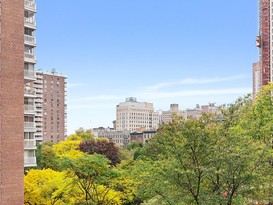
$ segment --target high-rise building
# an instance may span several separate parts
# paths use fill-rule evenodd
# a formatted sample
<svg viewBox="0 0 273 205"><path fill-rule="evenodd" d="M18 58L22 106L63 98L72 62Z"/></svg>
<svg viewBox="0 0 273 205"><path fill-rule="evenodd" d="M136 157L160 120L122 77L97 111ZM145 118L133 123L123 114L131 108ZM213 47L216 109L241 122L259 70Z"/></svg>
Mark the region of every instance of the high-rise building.
<svg viewBox="0 0 273 205"><path fill-rule="evenodd" d="M36 146L35 134L36 130L35 121L35 99L36 93L32 83L36 80L35 72L36 56L35 54L36 40L35 34L36 30L36 4L34 0L24 0L25 4L24 17L24 73L24 81L25 85L24 92L24 163L25 167L36 166L36 158L35 154Z"/></svg>
<svg viewBox="0 0 273 205"><path fill-rule="evenodd" d="M37 143L41 143L44 141L58 142L64 140L67 135L67 115L66 92L66 80L67 78L63 75L56 72L53 69L51 73L47 72L39 71L36 72L37 79L34 83L34 87L36 91L36 96L35 100L36 110L35 119L36 129L35 138Z"/></svg>
<svg viewBox="0 0 273 205"><path fill-rule="evenodd" d="M259 49L259 61L257 64L253 64L253 96L255 97L258 89L262 86L268 84L268 82L273 82L273 45L272 47L273 39L273 10L272 12L273 6L273 0L259 0L259 33L256 39L256 45Z"/></svg>
<svg viewBox="0 0 273 205"><path fill-rule="evenodd" d="M0 53L0 151L0 205L22 205L24 202L23 172L24 174L24 140L23 136L24 128L24 78L24 35L24 6L27 7L26 2L29 1L7 0L0 0Z"/></svg>
<svg viewBox="0 0 273 205"><path fill-rule="evenodd" d="M146 130L153 129L157 129L159 125L159 113L154 111L153 104L154 103L141 102L137 102L136 98L132 97L128 97L127 99L126 97L126 102L122 102L117 105L116 108L116 130L118 131L122 131L126 130L131 131L135 131L139 128L142 128Z"/></svg>

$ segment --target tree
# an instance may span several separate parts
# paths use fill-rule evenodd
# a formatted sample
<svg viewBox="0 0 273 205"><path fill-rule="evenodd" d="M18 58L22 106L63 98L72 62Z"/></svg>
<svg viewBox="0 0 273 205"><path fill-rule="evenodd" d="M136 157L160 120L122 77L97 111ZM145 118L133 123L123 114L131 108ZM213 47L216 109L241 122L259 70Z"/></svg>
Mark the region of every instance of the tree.
<svg viewBox="0 0 273 205"><path fill-rule="evenodd" d="M36 151L37 161L37 168L40 169L46 169L51 168L49 169L57 170L59 169L58 162L59 160L55 153L53 149L53 146L54 144L50 142L46 142L38 146Z"/></svg>
<svg viewBox="0 0 273 205"><path fill-rule="evenodd" d="M53 145L53 149L56 156L60 157L64 157L77 158L83 155L83 153L78 150L78 147L81 142L82 141L76 140L66 140Z"/></svg>
<svg viewBox="0 0 273 205"><path fill-rule="evenodd" d="M143 147L142 143L138 142L131 142L133 143L129 143L126 147L126 149L131 150L137 149L138 148L142 148Z"/></svg>
<svg viewBox="0 0 273 205"><path fill-rule="evenodd" d="M85 203L83 204L90 205L94 204L99 205L117 205L121 204L122 193L113 189L110 185L110 181L119 176L116 170L110 168L109 162L110 161L103 156L95 153L96 154L90 155L86 154L75 159L67 158L66 159L64 167L66 167L67 171L74 176L74 183L81 191L83 195L83 200L80 204Z"/></svg>
<svg viewBox="0 0 273 205"><path fill-rule="evenodd" d="M79 148L80 151L90 154L94 154L95 153L100 154L105 156L110 160L112 165L114 166L120 163L119 151L118 149L113 142L111 142L104 140L98 140L90 139L92 140L87 140L80 143Z"/></svg>
<svg viewBox="0 0 273 205"><path fill-rule="evenodd" d="M144 148L144 156L146 156L138 167L142 169L144 174L139 177L143 179L143 184L140 186L145 186L144 198L159 199L167 204L232 204L234 200L242 196L251 196L251 190L261 178L262 165L266 163L267 149L262 143L252 139L238 123L244 109L241 110L240 106L236 107L230 106L227 111L227 115L204 115L198 119L190 119L183 121L174 121L161 127L156 136L152 138Z"/></svg>
<svg viewBox="0 0 273 205"><path fill-rule="evenodd" d="M202 118L198 119L190 119L186 121L174 121L173 123L164 125L158 132L158 134L151 139L148 144L144 147L145 153L149 160L148 161L151 174L147 176L150 180L151 192L159 196L169 204L181 204L181 202L188 204L194 203L199 204L203 201L207 193L207 191L204 185L206 177L209 171L207 168L211 162L212 155L213 141L209 133L205 128L207 124L203 122L206 118ZM157 178L159 178L159 182L155 182Z"/></svg>
<svg viewBox="0 0 273 205"><path fill-rule="evenodd" d="M70 194L73 192L71 184L72 184L72 180L66 177L66 172L60 172L54 171L50 169L45 169L43 170L30 170L27 174L24 179L24 203L30 205L40 205L38 204L52 205L73 204Z"/></svg>
<svg viewBox="0 0 273 205"><path fill-rule="evenodd" d="M269 204L273 203L273 199L272 195L273 191L272 181L273 177L272 171L273 161L273 147L272 143L273 129L273 84L271 83L268 85L263 87L258 93L256 98L251 102L251 106L246 106L246 107L243 117L240 117L239 126L245 129L245 135L251 136L251 138L255 141L261 142L267 149L267 156L265 161L262 165L263 172L261 173L261 177L257 183L255 187L255 193L253 194L253 198L255 197L256 200L259 199L265 203Z"/></svg>

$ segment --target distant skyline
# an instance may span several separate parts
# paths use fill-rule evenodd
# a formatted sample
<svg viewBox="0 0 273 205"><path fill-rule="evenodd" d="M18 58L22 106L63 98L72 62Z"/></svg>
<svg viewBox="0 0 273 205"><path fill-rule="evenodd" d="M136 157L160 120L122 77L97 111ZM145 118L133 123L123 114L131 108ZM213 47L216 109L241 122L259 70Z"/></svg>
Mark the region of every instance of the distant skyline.
<svg viewBox="0 0 273 205"><path fill-rule="evenodd" d="M258 32L258 0L234 0L224 1L210 0L206 1L156 0L140 0L136 1L120 0L85 0L77 1L57 0L37 0L37 47L36 51L38 62L36 69L42 69L47 72L54 68L68 77L68 134L72 134L79 126L86 129L101 126L112 126L112 122L115 118L116 105L130 96L136 97L138 101L153 102L156 110L169 110L170 103L178 103L181 109L194 108L196 104L204 105L215 101L217 105L234 102L236 98L252 92L252 63L258 61L258 50L255 46L255 38Z"/></svg>

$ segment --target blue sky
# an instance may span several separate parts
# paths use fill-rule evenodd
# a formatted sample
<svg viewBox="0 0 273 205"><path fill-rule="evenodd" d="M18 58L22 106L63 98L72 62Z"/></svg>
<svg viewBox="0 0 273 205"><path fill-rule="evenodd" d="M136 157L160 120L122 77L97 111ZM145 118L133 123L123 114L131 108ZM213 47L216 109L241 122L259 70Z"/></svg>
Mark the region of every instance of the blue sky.
<svg viewBox="0 0 273 205"><path fill-rule="evenodd" d="M138 101L153 102L156 110L169 110L169 103L178 103L181 109L192 108L197 104L206 104L210 102L215 102L219 105L225 103L232 103L237 97L252 92L252 79L251 75L252 63L258 60L258 51L255 45L255 40L258 30L258 19L257 0L230 0L226 1L212 0L82 0L75 1L67 0L37 0L37 39L38 43L36 51L38 63L36 68L48 71L54 68L68 77L68 133L70 134L80 127L88 128L102 126L112 126L112 122L115 118L115 108L118 103L124 101L126 97L131 96L137 97Z"/></svg>

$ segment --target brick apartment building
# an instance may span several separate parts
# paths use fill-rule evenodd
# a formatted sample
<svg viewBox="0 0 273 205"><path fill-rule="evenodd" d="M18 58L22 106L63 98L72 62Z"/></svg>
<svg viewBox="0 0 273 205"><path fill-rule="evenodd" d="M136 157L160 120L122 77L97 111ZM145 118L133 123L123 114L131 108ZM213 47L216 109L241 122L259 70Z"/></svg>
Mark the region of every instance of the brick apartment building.
<svg viewBox="0 0 273 205"><path fill-rule="evenodd" d="M29 1L7 0L0 0L0 31L1 35L0 46L0 151L0 201L0 205L22 205L24 202L24 186L23 182L24 170L24 140L23 136L24 130L24 14L26 3Z"/></svg>
<svg viewBox="0 0 273 205"><path fill-rule="evenodd" d="M41 143L44 141L58 142L64 140L67 135L67 115L66 92L66 80L67 78L63 75L58 73L54 70L51 72L36 71L37 80L34 83L34 87L36 91L36 96L35 100L36 110L35 119L36 129L35 138L37 143Z"/></svg>
<svg viewBox="0 0 273 205"><path fill-rule="evenodd" d="M273 82L273 29L272 31L273 25L273 11L272 13L273 5L273 0L258 0L259 6L259 28L258 35L256 39L256 45L259 49L259 62L253 64L252 70L253 78L253 97L255 97L258 91L262 86L266 85L270 82Z"/></svg>

